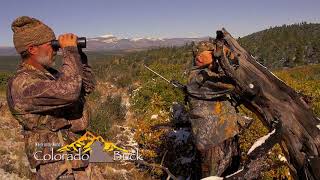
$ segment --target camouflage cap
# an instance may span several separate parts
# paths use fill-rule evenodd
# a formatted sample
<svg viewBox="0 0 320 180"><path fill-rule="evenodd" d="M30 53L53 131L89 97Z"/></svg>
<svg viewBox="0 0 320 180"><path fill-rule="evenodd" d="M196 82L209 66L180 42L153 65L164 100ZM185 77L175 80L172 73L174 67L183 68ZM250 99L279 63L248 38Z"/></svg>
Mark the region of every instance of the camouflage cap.
<svg viewBox="0 0 320 180"><path fill-rule="evenodd" d="M193 51L195 56L199 55L201 52L210 50L214 50L215 48L214 44L213 42L209 40L210 41L202 41L198 42L195 46L194 44Z"/></svg>
<svg viewBox="0 0 320 180"><path fill-rule="evenodd" d="M26 51L28 46L33 45L40 45L55 39L55 35L52 29L37 19L26 16L21 16L14 20L11 26L11 28L13 32L13 39L14 45L18 53L23 53L21 52Z"/></svg>

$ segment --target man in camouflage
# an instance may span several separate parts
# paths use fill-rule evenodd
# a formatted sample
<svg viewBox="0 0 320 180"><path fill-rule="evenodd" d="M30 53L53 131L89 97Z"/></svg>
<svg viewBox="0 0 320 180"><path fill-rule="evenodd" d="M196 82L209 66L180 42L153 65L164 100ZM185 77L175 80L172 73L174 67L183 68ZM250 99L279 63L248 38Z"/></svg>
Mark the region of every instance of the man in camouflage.
<svg viewBox="0 0 320 180"><path fill-rule="evenodd" d="M209 95L215 92L231 90L234 88L226 77L218 72L219 70L213 60L213 54L215 47L213 43L209 41L204 41L198 43L194 50L194 67L190 74L187 89L190 94L196 94L199 98L189 96L190 115L190 119L197 149L200 151L201 159L201 165L202 177L213 176L223 176L230 173L238 168L240 155L239 151L238 138L237 134L239 133L238 121L242 121L243 117L236 113L235 109L229 101L228 95L216 96Z"/></svg>
<svg viewBox="0 0 320 180"><path fill-rule="evenodd" d="M63 176L64 179L88 179L87 174L84 170L88 165L88 161L80 160L74 160L70 161L62 160L38 160L34 157L42 158L46 154L51 154L51 148L54 154L61 154L56 150L60 147L55 145L59 144L62 146L71 143L77 139L77 133L80 133L87 128L89 120L89 114L87 106L85 104L85 96L92 92L94 88L94 79L91 68L88 64L86 55L80 50L78 50L76 42L77 36L73 34L66 34L59 36L58 40L62 49L63 62L60 71L53 69L54 59L56 53L51 46L50 42L55 39L55 35L51 28L34 18L23 16L18 18L12 23L13 37L13 41L17 52L21 54L22 60L14 76L9 80L7 92L7 99L10 110L14 116L22 126L25 139L26 153L32 169L36 168L36 179L58 179ZM66 173L72 174L67 176Z"/></svg>

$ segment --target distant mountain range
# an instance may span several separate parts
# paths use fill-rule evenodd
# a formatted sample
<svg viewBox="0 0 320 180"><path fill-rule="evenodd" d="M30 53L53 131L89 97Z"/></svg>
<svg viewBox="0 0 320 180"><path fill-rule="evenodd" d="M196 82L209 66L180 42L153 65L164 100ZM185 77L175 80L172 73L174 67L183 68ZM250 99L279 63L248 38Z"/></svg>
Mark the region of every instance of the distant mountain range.
<svg viewBox="0 0 320 180"><path fill-rule="evenodd" d="M208 37L192 38L152 38L148 37L142 38L131 38L133 39L125 38L118 38L112 35L104 35L99 37L89 38L87 40L87 47L84 51L130 51L146 49L158 47L182 46L193 41L197 42L199 41L208 39ZM14 48L12 47L0 47L0 55L15 55L17 54Z"/></svg>
<svg viewBox="0 0 320 180"><path fill-rule="evenodd" d="M89 38L87 42L87 50L90 51L104 51L125 50L133 50L146 49L156 47L182 46L193 41L197 42L203 40L208 39L208 37L196 38L152 38L148 37L144 38L134 38L130 39L126 38L118 38L112 35L106 35L94 38Z"/></svg>
<svg viewBox="0 0 320 180"><path fill-rule="evenodd" d="M251 34L238 39L239 43L251 54L256 57L258 61L268 67L274 68L281 67L290 67L298 65L320 63L320 23L309 23L303 22L297 24L277 26L273 27L257 32ZM118 38L112 35L105 35L87 39L87 48L84 50L93 52L98 51L110 51L108 52L126 51L124 52L142 50L159 47L182 46L193 41L197 42L203 40L208 40L210 37L190 38L152 38L148 37L142 38ZM12 47L0 47L0 55L15 55L17 51Z"/></svg>
<svg viewBox="0 0 320 180"><path fill-rule="evenodd" d="M17 53L14 47L4 47L0 46L0 57L1 55L4 56L16 55Z"/></svg>

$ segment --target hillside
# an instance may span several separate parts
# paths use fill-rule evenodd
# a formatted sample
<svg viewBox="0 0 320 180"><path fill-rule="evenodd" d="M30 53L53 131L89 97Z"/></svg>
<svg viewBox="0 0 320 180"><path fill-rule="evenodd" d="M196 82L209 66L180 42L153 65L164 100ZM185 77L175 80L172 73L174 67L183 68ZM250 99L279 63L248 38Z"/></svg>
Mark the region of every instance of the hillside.
<svg viewBox="0 0 320 180"><path fill-rule="evenodd" d="M190 45L180 47L165 47L129 53L87 53L98 81L96 90L88 97L88 103L92 110L92 116L89 131L102 136L106 140L110 140L120 147L124 147L128 144L138 148L147 162L160 164L168 151L168 146L165 141L169 132L175 131L171 126L164 129L152 129L157 125L167 123L172 119L171 107L174 102L184 103L183 94L178 90L171 87L166 82L152 74L144 68L143 63L147 65L169 79L177 79L183 83L187 82L188 70L191 65L192 54ZM278 70L273 70L277 76L307 98L312 106L313 111L320 117L320 94L319 89L320 73L320 65L307 65L291 68L282 69L278 67L301 65L307 63L319 63L320 57L319 40L320 24L304 24L276 27L247 36L240 39L241 44L264 64ZM5 100L6 81L11 74L3 71L13 71L16 63L20 60L15 57L6 56L0 59L0 98L0 109L1 115L0 120L0 138L5 144L0 150L0 159L3 159L0 168L0 179L6 175L25 177L30 177L29 166L24 156L22 138L20 132L21 128L10 115ZM261 172L261 179L291 179L286 164L286 160L279 146L275 146L267 156L265 163L270 165L271 169ZM134 163L121 167L114 167L107 165L103 166L105 172L110 174L115 173L131 177L151 176L157 179L165 176L165 172L158 168L136 167ZM247 111L241 112L256 119L251 126L241 134L240 139L242 152L246 152L259 137L265 135L268 131L257 118ZM177 173L182 171L183 167L173 167L172 162L172 157L168 154L163 163L168 166L171 172ZM286 57L287 61L282 62L277 60ZM242 161L247 158L244 153ZM302 57L298 62L297 57Z"/></svg>
<svg viewBox="0 0 320 180"><path fill-rule="evenodd" d="M169 79L176 79L184 83L187 78L187 70L190 66L191 60L190 46L181 48L163 48L129 54L120 57L116 57L102 65L94 66L100 81L112 82L115 86L122 87L128 87L128 91L130 95L130 109L135 115L135 120L132 127L137 130L135 134L135 138L139 145L143 150L144 157L150 162L160 163L166 149L162 146L166 146L165 141L161 141L166 138L166 135L171 129L165 129L153 130L152 127L162 124L169 123L171 116L170 110L174 102L183 102L183 95L180 91L173 88L164 81L150 73L142 65L143 63L147 64L152 68ZM308 65L287 69L277 70L273 71L282 79L297 91L306 95L305 97L309 99L315 113L319 116L319 82L319 65ZM261 173L262 179L282 178L286 177L290 179L284 156L279 146L275 146L267 156L265 163L273 167L267 171ZM254 118L254 122L240 137L242 151L246 153L253 143L260 137L266 134L268 131L256 117L251 113L244 111L243 113ZM160 176L164 173L155 170L154 175ZM178 171L176 168L171 171ZM247 158L243 156L243 160Z"/></svg>
<svg viewBox="0 0 320 180"><path fill-rule="evenodd" d="M307 23L303 22L298 24L277 26L258 32L246 36L239 39L240 44L248 51L257 58L259 62L270 68L287 67L291 67L299 65L307 64L320 63L320 24Z"/></svg>

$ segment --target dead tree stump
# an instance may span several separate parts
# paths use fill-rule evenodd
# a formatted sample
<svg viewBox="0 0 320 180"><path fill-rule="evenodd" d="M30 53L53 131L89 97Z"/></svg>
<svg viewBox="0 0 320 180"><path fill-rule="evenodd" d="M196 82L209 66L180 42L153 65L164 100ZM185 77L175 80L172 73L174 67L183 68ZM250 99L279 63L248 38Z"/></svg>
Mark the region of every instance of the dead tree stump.
<svg viewBox="0 0 320 180"><path fill-rule="evenodd" d="M268 148L263 148L265 152L271 148L276 143L280 144L286 156L292 176L296 179L303 179L320 180L320 160L319 156L320 150L320 121L312 111L310 107L298 93L278 78L275 75L260 64L243 48L238 43L224 28L222 31L218 31L216 40L217 48L215 55L219 65L225 74L231 78L236 88L232 95L238 103L242 104L255 113L269 129L276 129L277 135L274 141L268 141L273 143L265 146Z"/></svg>

